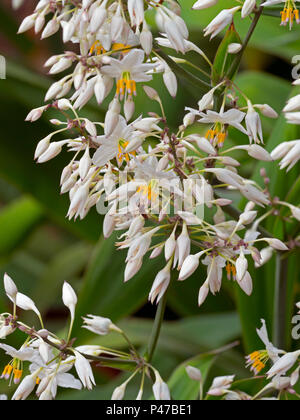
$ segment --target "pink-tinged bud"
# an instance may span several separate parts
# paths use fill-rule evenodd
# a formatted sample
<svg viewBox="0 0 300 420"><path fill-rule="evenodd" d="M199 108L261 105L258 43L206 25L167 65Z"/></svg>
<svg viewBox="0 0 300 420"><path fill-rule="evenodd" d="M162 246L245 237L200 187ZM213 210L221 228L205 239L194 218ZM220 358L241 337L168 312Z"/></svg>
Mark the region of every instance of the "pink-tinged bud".
<svg viewBox="0 0 300 420"><path fill-rule="evenodd" d="M234 14L242 7L238 6L230 9L223 9L209 24L204 30L204 36L211 35L211 39L215 37L227 26L232 22Z"/></svg>
<svg viewBox="0 0 300 420"><path fill-rule="evenodd" d="M168 261L173 255L175 251L176 244L175 233L176 227L175 229L165 243L165 259Z"/></svg>
<svg viewBox="0 0 300 420"><path fill-rule="evenodd" d="M162 379L157 371L155 371L156 379L156 380L153 386L153 390L154 396L156 400L171 400L170 392L168 386Z"/></svg>
<svg viewBox="0 0 300 420"><path fill-rule="evenodd" d="M124 114L127 122L128 121L132 118L132 117L134 113L135 109L135 104L132 98L128 97L125 101L124 106Z"/></svg>
<svg viewBox="0 0 300 420"><path fill-rule="evenodd" d="M293 217L297 219L299 222L300 220L300 208L299 208L295 206L291 205L290 207Z"/></svg>
<svg viewBox="0 0 300 420"><path fill-rule="evenodd" d="M256 0L245 0L241 13L242 18L244 18L248 16L252 13L256 6Z"/></svg>
<svg viewBox="0 0 300 420"><path fill-rule="evenodd" d="M236 54L241 51L242 47L243 46L239 43L232 43L228 46L228 50L227 50L229 54ZM257 0L253 0L255 1Z"/></svg>
<svg viewBox="0 0 300 420"><path fill-rule="evenodd" d="M192 275L197 269L199 265L200 253L193 255L189 255L184 261L181 268L178 280L182 281L186 279Z"/></svg>
<svg viewBox="0 0 300 420"><path fill-rule="evenodd" d="M154 249L150 255L150 257L148 258L152 259L156 258L160 255L161 255L162 252L164 247L163 246L162 244L161 246L159 246L155 248Z"/></svg>
<svg viewBox="0 0 300 420"><path fill-rule="evenodd" d="M142 262L143 262L142 258L137 258L139 259L133 259L128 261L126 265L124 276L124 282L127 282L136 275L141 268L142 266Z"/></svg>
<svg viewBox="0 0 300 420"><path fill-rule="evenodd" d="M212 202L217 205L222 207L225 206L232 204L232 200L220 198L218 199L212 201Z"/></svg>
<svg viewBox="0 0 300 420"><path fill-rule="evenodd" d="M263 238L264 242L265 241L273 248L280 251L288 251L289 249L283 242L276 238Z"/></svg>
<svg viewBox="0 0 300 420"><path fill-rule="evenodd" d="M193 124L195 120L195 113L191 112L187 113L184 117L183 122L184 127L187 127Z"/></svg>
<svg viewBox="0 0 300 420"><path fill-rule="evenodd" d="M137 130L148 133L148 132L152 132L150 131L154 129L162 130L156 125L159 121L159 119L154 117L147 117L149 118L144 118L135 122L134 121L133 127Z"/></svg>
<svg viewBox="0 0 300 420"><path fill-rule="evenodd" d="M77 302L77 298L76 294L74 290L69 283L65 282L63 286L62 297L63 302L64 304L70 311L72 319L74 319L75 315L75 309Z"/></svg>
<svg viewBox="0 0 300 420"><path fill-rule="evenodd" d="M273 160L272 157L269 152L268 152L262 147L256 144L253 144L248 147L247 151L249 155L250 156L255 158L256 159L264 161L271 161Z"/></svg>
<svg viewBox="0 0 300 420"><path fill-rule="evenodd" d="M105 0L100 7L96 8L96 9L93 13L90 24L89 28L91 32L92 33L96 33L100 28L103 24L107 16L107 12L105 8L107 1Z"/></svg>
<svg viewBox="0 0 300 420"><path fill-rule="evenodd" d="M63 42L66 43L70 41L74 34L76 29L76 25L73 19L72 19L68 22L64 22L63 27Z"/></svg>
<svg viewBox="0 0 300 420"><path fill-rule="evenodd" d="M299 111L300 109L300 94L299 94L289 99L289 100L283 110L283 112L292 112Z"/></svg>
<svg viewBox="0 0 300 420"><path fill-rule="evenodd" d="M177 93L177 79L175 74L171 71L169 67L167 67L164 72L163 77L164 83L168 90L170 94L173 98L175 98Z"/></svg>
<svg viewBox="0 0 300 420"><path fill-rule="evenodd" d="M80 177L82 180L85 179L88 173L91 166L91 160L89 152L89 147L86 147L85 153L84 154L80 160L79 165L79 173Z"/></svg>
<svg viewBox="0 0 300 420"><path fill-rule="evenodd" d="M209 292L209 283L206 281L201 287L199 291L198 298L198 305L199 307L203 304L207 297Z"/></svg>
<svg viewBox="0 0 300 420"><path fill-rule="evenodd" d="M256 105L256 107L260 110L263 115L269 118L273 118L274 119L278 118L278 114L270 105L266 104L261 104L263 105Z"/></svg>
<svg viewBox="0 0 300 420"><path fill-rule="evenodd" d="M205 137L201 137L200 135L196 134L192 134L187 137L188 142L189 141L195 141L197 144L198 148L208 154L214 155L216 154L216 150L215 149Z"/></svg>
<svg viewBox="0 0 300 420"><path fill-rule="evenodd" d="M117 328L112 322L109 318L102 317L100 316L88 315L88 318L86 317L83 318L84 324L83 328L87 329L98 335L102 336L107 335L110 331L114 330L118 329Z"/></svg>
<svg viewBox="0 0 300 420"><path fill-rule="evenodd" d="M75 195L71 194L72 189L70 192L70 196L71 202L67 215L70 221L73 217L77 218L80 214L81 217L81 212L83 212L89 196L89 182L87 182L74 190L74 194Z"/></svg>
<svg viewBox="0 0 300 420"><path fill-rule="evenodd" d="M51 19L53 20L50 20L44 29L41 36L41 39L44 39L53 35L54 34L58 31L60 26L58 21L55 19Z"/></svg>
<svg viewBox="0 0 300 420"><path fill-rule="evenodd" d="M126 388L127 383L125 381L125 383L118 387L114 390L112 395L111 400L123 400L125 394Z"/></svg>
<svg viewBox="0 0 300 420"><path fill-rule="evenodd" d="M111 36L112 42L116 42L116 40L120 38L124 29L126 24L124 21L122 16L121 15L121 10L119 5L117 11L111 21L111 26L110 24L111 32Z"/></svg>
<svg viewBox="0 0 300 420"><path fill-rule="evenodd" d="M41 155L45 153L48 148L50 144L51 135L48 135L48 136L41 140L40 141L37 146L35 152L34 159L38 159Z"/></svg>
<svg viewBox="0 0 300 420"><path fill-rule="evenodd" d="M58 62L53 65L49 72L49 74L54 75L59 73L69 68L72 64L72 59L64 57L62 57Z"/></svg>
<svg viewBox="0 0 300 420"><path fill-rule="evenodd" d="M96 99L99 105L102 103L105 98L105 95L106 91L104 82L102 77L99 76L97 79L97 83L96 81L94 88L94 92L96 97Z"/></svg>
<svg viewBox="0 0 300 420"><path fill-rule="evenodd" d="M179 51L184 54L185 52L185 41L180 29L180 28L174 20L167 18L169 19L165 19L164 26L165 31L169 40L174 48L175 48L177 52Z"/></svg>
<svg viewBox="0 0 300 420"><path fill-rule="evenodd" d="M198 0L193 6L192 8L196 10L200 10L211 7L217 4L218 0Z"/></svg>
<svg viewBox="0 0 300 420"><path fill-rule="evenodd" d="M260 252L261 259L260 260L260 261L255 263L255 267L257 268L262 266L272 258L274 252L272 247L265 247L267 248L263 248Z"/></svg>
<svg viewBox="0 0 300 420"><path fill-rule="evenodd" d="M109 108L105 116L104 129L106 137L111 135L118 124L120 116L121 107L119 102L118 99L112 99L114 100L110 103Z"/></svg>
<svg viewBox="0 0 300 420"><path fill-rule="evenodd" d="M35 13L31 15L26 17L21 24L18 31L19 34L23 33L34 27L35 23L35 18L36 20L37 14Z"/></svg>
<svg viewBox="0 0 300 420"><path fill-rule="evenodd" d="M48 90L45 96L45 101L47 101L51 100L55 98L61 93L63 88L63 84L60 82L56 82L52 84Z"/></svg>
<svg viewBox="0 0 300 420"><path fill-rule="evenodd" d="M201 112L205 110L210 109L213 107L214 100L214 96L215 88L214 88L209 91L209 92L202 96L201 100L198 103L199 111Z"/></svg>
<svg viewBox="0 0 300 420"><path fill-rule="evenodd" d="M171 277L170 268L170 264L167 264L167 266L157 274L153 284L149 295L149 299L153 305L156 298L158 304L161 299L165 293L169 285Z"/></svg>
<svg viewBox="0 0 300 420"><path fill-rule="evenodd" d="M27 116L25 121L35 122L36 121L41 117L43 113L47 108L47 106L45 106L31 110Z"/></svg>
<svg viewBox="0 0 300 420"><path fill-rule="evenodd" d="M178 266L180 269L182 265L190 253L191 245L191 241L189 236L187 226L184 222L182 232L178 238L177 240L178 254Z"/></svg>
<svg viewBox="0 0 300 420"><path fill-rule="evenodd" d="M300 355L300 351L299 350L294 352L284 354L283 356L278 359L267 373L267 377L268 379L276 375L277 376L281 376L285 374L297 361Z"/></svg>
<svg viewBox="0 0 300 420"><path fill-rule="evenodd" d="M40 32L44 26L45 24L45 16L43 14L39 14L35 22L35 32L36 34Z"/></svg>
<svg viewBox="0 0 300 420"><path fill-rule="evenodd" d="M40 318L40 313L37 308L34 302L27 296L23 294L18 292L16 296L16 305L20 308L26 311L31 311L35 312Z"/></svg>
<svg viewBox="0 0 300 420"><path fill-rule="evenodd" d="M247 270L246 272L242 278L242 279L239 280L237 274L237 281L241 289L249 296L252 294L253 288L253 284L251 276L249 272Z"/></svg>
<svg viewBox="0 0 300 420"><path fill-rule="evenodd" d="M202 377L201 371L197 368L189 365L185 369L187 373L190 378L191 379L200 382L202 382L203 378Z"/></svg>
<svg viewBox="0 0 300 420"><path fill-rule="evenodd" d="M18 291L18 290L14 282L11 278L6 272L4 275L4 287L6 294L12 302L16 302L16 298Z"/></svg>
<svg viewBox="0 0 300 420"><path fill-rule="evenodd" d="M80 379L84 387L88 389L88 390L92 390L93 386L96 385L95 382L94 376L89 362L88 361L85 357L75 350L73 350L74 353L76 358L75 361L75 368Z"/></svg>
<svg viewBox="0 0 300 420"><path fill-rule="evenodd" d="M150 54L152 50L153 40L152 32L149 29L147 25L144 20L144 22L143 29L140 35L140 42L142 47L147 55L149 55Z"/></svg>
<svg viewBox="0 0 300 420"><path fill-rule="evenodd" d="M31 393L34 389L36 385L37 374L33 374L25 377L17 389L12 398L12 400L26 400L26 399Z"/></svg>
<svg viewBox="0 0 300 420"><path fill-rule="evenodd" d="M103 234L105 239L109 238L114 230L115 226L115 214L117 205L115 204L114 204L111 209L107 212L104 218L103 225Z"/></svg>
<svg viewBox="0 0 300 420"><path fill-rule="evenodd" d="M39 163L44 163L52 159L58 155L61 152L63 144L65 144L65 141L60 141L62 142L52 142L49 146L44 153L40 154L37 161ZM42 148L42 144L40 147ZM46 145L46 140L45 143Z"/></svg>
<svg viewBox="0 0 300 420"><path fill-rule="evenodd" d="M248 211L241 214L239 218L239 223L245 225L247 225L253 222L255 219L257 215L257 211L255 211L251 210L253 211Z"/></svg>
<svg viewBox="0 0 300 420"><path fill-rule="evenodd" d="M57 108L60 110L67 110L72 108L72 106L69 100L65 99L59 99L57 102Z"/></svg>

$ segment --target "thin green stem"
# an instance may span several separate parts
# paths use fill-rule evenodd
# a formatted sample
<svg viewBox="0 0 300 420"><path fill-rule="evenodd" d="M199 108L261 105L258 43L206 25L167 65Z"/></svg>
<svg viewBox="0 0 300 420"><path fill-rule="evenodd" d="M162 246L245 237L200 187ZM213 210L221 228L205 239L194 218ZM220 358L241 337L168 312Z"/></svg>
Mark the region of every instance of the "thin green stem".
<svg viewBox="0 0 300 420"><path fill-rule="evenodd" d="M154 322L147 349L145 356L144 356L146 361L150 363L153 357L158 341L161 330L162 325L164 318L165 311L167 302L167 298L168 292L170 288L170 284L168 289L163 296L158 305Z"/></svg>
<svg viewBox="0 0 300 420"><path fill-rule="evenodd" d="M286 325L287 303L287 283L288 261L286 258L282 258L282 253L278 252L276 256L276 266L275 289L274 299L273 326L273 339L274 345L280 348L286 348Z"/></svg>
<svg viewBox="0 0 300 420"><path fill-rule="evenodd" d="M240 51L237 55L231 66L227 76L228 79L232 80L236 72L239 67L244 53L255 30L261 16L263 12L264 8L263 6L260 6L256 12L255 15L248 32L245 38ZM263 0L261 0L260 4L261 2L262 4Z"/></svg>

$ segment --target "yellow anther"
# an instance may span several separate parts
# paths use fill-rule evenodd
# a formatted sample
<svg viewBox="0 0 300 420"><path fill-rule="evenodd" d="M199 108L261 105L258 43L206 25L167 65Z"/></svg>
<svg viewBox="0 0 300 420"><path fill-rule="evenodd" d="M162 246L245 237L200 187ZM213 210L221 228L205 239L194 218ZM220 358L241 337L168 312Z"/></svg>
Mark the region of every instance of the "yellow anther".
<svg viewBox="0 0 300 420"><path fill-rule="evenodd" d="M126 45L122 43L114 43L112 46L112 50L115 51L120 51L124 54L128 53L131 48L131 46L130 45Z"/></svg>
<svg viewBox="0 0 300 420"><path fill-rule="evenodd" d="M269 356L266 350L262 350L264 351L256 351L252 353L246 357L247 365L248 368L249 366L252 372L253 370L256 375L260 372L260 371L264 369L269 358Z"/></svg>
<svg viewBox="0 0 300 420"><path fill-rule="evenodd" d="M281 25L287 25L288 21L290 25L290 28L292 28L294 20L299 24L300 23L299 16L299 11L295 6L293 3L289 2L287 5L287 7L285 7L281 13Z"/></svg>
<svg viewBox="0 0 300 420"><path fill-rule="evenodd" d="M217 136L218 142L218 146L219 148L223 147L226 137L226 133L222 132L220 133L218 133Z"/></svg>
<svg viewBox="0 0 300 420"><path fill-rule="evenodd" d="M6 365L3 371L1 378L9 379L7 378L9 378L11 374L13 369L12 365L8 364L9 365Z"/></svg>
<svg viewBox="0 0 300 420"><path fill-rule="evenodd" d="M99 55L103 54L107 52L99 41L95 41L92 45L92 47L90 49L90 54L93 54L95 51L97 55Z"/></svg>
<svg viewBox="0 0 300 420"><path fill-rule="evenodd" d="M128 155L136 156L136 152L135 151L129 152L130 153L125 152L126 147L128 146L129 142L124 140L120 140L118 146L118 151L117 160L120 165L125 157L125 159L128 163L130 159L130 156Z"/></svg>
<svg viewBox="0 0 300 420"><path fill-rule="evenodd" d="M124 72L126 73L123 73L122 78L117 81L117 85L116 92L117 95L121 94L121 96L124 96L126 92L128 96L136 95L136 82L130 78L130 74L128 72Z"/></svg>
<svg viewBox="0 0 300 420"><path fill-rule="evenodd" d="M157 200L156 199L158 195L154 190L150 183L149 185L144 185L139 187L137 191L137 193L141 193L143 196L147 196L147 197L149 201L153 200Z"/></svg>
<svg viewBox="0 0 300 420"><path fill-rule="evenodd" d="M39 385L41 381L41 380L38 376L36 379L36 385Z"/></svg>
<svg viewBox="0 0 300 420"><path fill-rule="evenodd" d="M22 370L18 369L14 369L14 383L16 383L16 384L20 382L23 372Z"/></svg>

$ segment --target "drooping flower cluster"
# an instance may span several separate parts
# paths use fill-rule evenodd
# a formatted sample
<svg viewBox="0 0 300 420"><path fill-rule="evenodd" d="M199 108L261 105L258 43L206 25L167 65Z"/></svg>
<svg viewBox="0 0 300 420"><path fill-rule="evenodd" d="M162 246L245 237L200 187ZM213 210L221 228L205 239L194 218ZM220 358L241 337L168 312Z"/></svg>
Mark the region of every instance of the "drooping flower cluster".
<svg viewBox="0 0 300 420"><path fill-rule="evenodd" d="M198 293L198 304L202 305L209 293L215 294L220 291L225 272L229 280L234 280L246 294L250 295L253 287L249 267L251 258L258 268L269 260L275 250L284 252L300 244L293 238L288 244L269 235L261 225L264 220L279 215L281 208L289 209L288 218L300 221L300 208L271 195L269 187L270 180L266 171L262 168L260 183L247 179L240 170L239 154L245 152L254 160L270 162L281 158L280 167L289 170L300 160L300 140L285 141L269 154L265 149L261 116L277 119L278 113L268 104L255 104L233 80L239 67L241 56L248 43L240 40L233 23L237 15L245 18L259 15L264 7L281 3L277 0L258 3L254 0L238 1L236 7L222 10L204 29L204 35L214 38L226 29L233 42L219 49L217 58L213 64L200 48L189 40L188 28L181 17L179 4L172 0L119 0L66 0L62 1L40 0L33 13L21 23L20 33L32 29L44 39L62 30L63 43L74 43L73 50L52 57L45 63L51 75L65 74L62 78L51 85L45 97L47 104L31 111L26 120L35 122L49 110L55 110L60 117L49 120L56 129L38 143L35 154L38 163L44 163L57 156L65 148L72 153L71 162L62 170L60 192L69 194L70 204L67 214L70 219L83 219L94 206L104 216L103 233L106 239L115 231L121 232L116 247L127 250L124 281L128 281L139 272L148 252L151 259L162 256L165 261L156 275L148 297L151 302L158 302L164 297L172 278L172 273L177 271L176 280L184 281L194 274L201 264L207 272ZM31 362L30 373L20 384L13 398L23 399L29 396L38 384L37 393L40 399L54 399L58 386L91 389L95 383L90 362L100 357L114 357L126 362L136 361L132 375L113 393L113 399L123 398L127 384L136 374L142 374L141 388L137 398L142 399L144 378L151 370L154 378L153 391L156 399L170 399L170 393L159 373L132 347L129 355L98 347L74 347L71 338L77 300L75 292L67 283L63 287L63 302L70 309L71 321L68 338L65 342L44 329L40 313L30 298L19 293L11 279L5 277L6 293L14 304L14 313L0 315L0 339L20 328L30 337L19 350L1 346L13 359L4 370L2 377L20 382L23 361ZM175 129L170 127L161 95L146 83L162 72L164 84L172 97L176 97L178 64L191 64L186 57L192 51L200 55L211 74L209 83L193 75L192 80L206 88L206 93L200 97L197 106L186 108L182 124ZM266 346L266 351L252 353L247 360L256 374L262 369L269 358L275 363L268 375L277 379L286 373L285 357L290 368L291 359L270 344L264 324L259 334ZM230 390L234 376L215 378L208 394L212 396L226 395L232 399L248 399L247 395ZM111 330L124 334L108 319L88 315L84 320L85 328L98 335L106 334ZM35 311L41 322L43 330L35 331L16 320L15 307ZM134 116L137 91L159 104L160 112ZM99 121L93 121L81 115L85 106L94 96L98 104L109 103L104 117ZM286 0L281 22L290 26L299 19L295 0ZM299 95L289 100L284 110L288 122L299 124ZM153 9L161 36L155 39L146 21L148 9ZM233 207L228 193L235 191L246 203L240 213ZM218 0L198 0L193 7L200 10L217 5ZM188 372L192 379L201 381L200 373L190 368ZM164 47L181 54L180 58L165 54ZM240 138L238 145L229 146L228 138ZM81 382L68 373L74 367ZM260 242L266 245L261 250Z"/></svg>
<svg viewBox="0 0 300 420"><path fill-rule="evenodd" d="M267 104L254 104L225 73L220 75L205 95L200 98L197 109L187 108L182 126L171 132L160 95L151 86L144 86L144 94L160 104L161 114L151 113L146 117L141 116L130 122L134 112L134 97L137 83L150 81L154 73L162 72L169 91L175 97L177 89L176 76L167 62L153 46L153 39L145 20L144 2L139 0L124 2L93 1L54 3L44 0L38 3L34 13L21 24L20 33L34 26L36 32L42 31L42 38L52 35L62 28L64 42L80 43L78 54L69 52L50 58L46 64L50 69L50 74L56 74L75 65L73 72L51 86L46 96L50 103L29 113L27 121L36 121L51 107L61 112L63 118L50 120L57 129L39 142L34 157L40 164L54 158L66 146L74 155L69 164L63 169L61 177L61 193L68 193L70 198L69 218L84 218L92 207L96 205L99 213L105 214L103 228L104 237L109 237L113 231L125 231L117 243L118 249L128 249L124 279L128 281L141 269L146 252L151 251L150 259L164 253L166 264L155 278L149 297L152 302L161 300L171 281L171 271L177 268L181 282L193 274L201 262L207 269L207 277L199 290L198 303L202 304L210 291L214 294L220 290L224 268L228 279L235 279L247 295L252 293L252 281L248 270L249 256L259 267L272 256L272 249L284 251L289 248L278 239L261 236L260 223L278 210L278 206L289 206L293 217L300 221L298 208L271 196L268 190L267 174L263 174L265 189L238 174L239 162L234 156L241 151L260 161L282 158L281 167L292 167L298 160L298 142L283 143L270 154L264 148L263 130L260 115L277 119L277 113ZM193 50L202 56L214 73L214 67L203 51L188 40L188 30L179 15L178 5L168 0L165 5L161 2L149 2L149 7L155 7L157 20L164 36L156 39L159 45L184 53ZM233 16L241 10L244 18L255 10L256 2L246 1L243 6L223 10L205 29L205 34L213 37L233 22ZM99 104L108 96L116 81L116 93L110 103L103 121L97 122L79 116L78 111L95 95ZM228 190L236 190L249 201L236 221L225 216L231 203L224 194ZM238 130L245 143L232 147L226 147L230 130ZM240 43L229 44L224 60L223 70L229 57L237 55L242 47ZM216 1L196 2L194 9L213 6ZM54 17L44 26L44 16L54 12ZM260 252L257 247L258 242L267 242L267 247ZM268 210L259 218L258 209L268 206ZM233 34L236 29L231 25L228 31ZM120 106L124 98L124 117ZM70 90L72 94L69 99L64 98Z"/></svg>
<svg viewBox="0 0 300 420"><path fill-rule="evenodd" d="M98 345L84 345L74 347L75 339L71 337L75 315L77 296L71 285L65 282L63 286L62 299L65 306L69 309L71 318L68 335L66 340L45 329L42 317L35 304L29 297L19 292L13 280L5 273L4 280L4 286L7 297L13 302L13 313L1 314L0 335L2 340L18 330L22 331L26 336L24 343L18 350L7 344L0 344L0 349L4 351L11 359L4 368L1 378L18 386L11 400L26 400L34 391L39 400L51 400L55 399L59 387L80 390L84 387L91 391L96 384L91 364L96 361L109 364L114 362L125 363L132 363L133 373L123 384L114 391L111 399L123 399L127 384L138 374L142 375L141 387L137 399L141 399L143 394L144 378L151 370L156 378L153 385L153 392L156 399L170 399L170 393L167 385L162 379L158 371L154 368L143 358L138 353L122 330L115 325L110 319L98 316L89 315L84 321L83 327L95 334L102 336L114 331L123 336L129 344L131 353L126 353ZM27 311L32 311L36 313L41 325L41 330L30 327L17 319L16 312L17 308ZM79 379L70 373L74 369ZM28 371L27 375L23 378L24 371Z"/></svg>

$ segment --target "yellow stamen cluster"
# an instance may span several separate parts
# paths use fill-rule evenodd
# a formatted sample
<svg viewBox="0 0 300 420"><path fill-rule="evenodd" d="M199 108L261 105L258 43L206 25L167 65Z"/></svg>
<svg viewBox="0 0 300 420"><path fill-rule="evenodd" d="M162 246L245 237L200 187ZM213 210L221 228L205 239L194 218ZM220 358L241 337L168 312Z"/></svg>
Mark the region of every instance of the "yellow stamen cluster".
<svg viewBox="0 0 300 420"><path fill-rule="evenodd" d="M251 366L250 370L254 372L256 375L264 369L269 358L268 354L266 350L261 350L263 351L256 351L252 353L246 357L247 365L245 366L249 367Z"/></svg>
<svg viewBox="0 0 300 420"><path fill-rule="evenodd" d="M6 365L3 371L1 378L2 380L3 378L7 380L11 377L12 373L13 375L15 385L16 383L17 385L20 381L22 377L23 372L22 370L18 368L19 362L14 360L10 364Z"/></svg>
<svg viewBox="0 0 300 420"><path fill-rule="evenodd" d="M231 274L234 280L236 277L236 269L235 265L228 262L226 266L227 277L229 281L231 278Z"/></svg>
<svg viewBox="0 0 300 420"><path fill-rule="evenodd" d="M216 127L213 129L208 130L206 134L206 138L210 141L212 145L219 147L217 148L222 148L224 144L227 134L226 132L222 131L223 130L218 128L220 127Z"/></svg>
<svg viewBox="0 0 300 420"><path fill-rule="evenodd" d="M99 41L95 41L92 45L90 49L90 54L91 56L94 52L96 55L100 55L105 54L108 52ZM132 48L130 45L126 45L122 43L114 43L113 45L112 43L111 49L112 51L121 52L124 54L125 54Z"/></svg>
<svg viewBox="0 0 300 420"><path fill-rule="evenodd" d="M128 146L129 142L124 140L120 140L118 146L118 151L117 160L120 165L123 161L124 157L127 163L130 159L130 156L128 155L136 156L136 152L135 151L129 152L130 153L125 152L126 147Z"/></svg>
<svg viewBox="0 0 300 420"><path fill-rule="evenodd" d="M141 193L143 196L147 196L148 200L151 201L156 200L158 196L157 192L155 190L151 184L151 183L148 185L144 185L139 187L137 191L137 193Z"/></svg>
<svg viewBox="0 0 300 420"><path fill-rule="evenodd" d="M95 51L96 55L106 54L105 53L107 52L99 41L95 41L92 45L92 47L90 49L90 54L93 54Z"/></svg>
<svg viewBox="0 0 300 420"><path fill-rule="evenodd" d="M299 25L300 21L299 16L299 11L293 3L288 2L286 6L281 13L281 25L286 25L289 23L290 23L290 27L292 27L295 20Z"/></svg>
<svg viewBox="0 0 300 420"><path fill-rule="evenodd" d="M117 87L116 94L118 95L125 96L125 94L130 95L128 96L136 95L136 83L135 81L130 79L130 75L129 73L125 73L121 76L123 77L117 81Z"/></svg>

